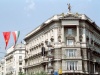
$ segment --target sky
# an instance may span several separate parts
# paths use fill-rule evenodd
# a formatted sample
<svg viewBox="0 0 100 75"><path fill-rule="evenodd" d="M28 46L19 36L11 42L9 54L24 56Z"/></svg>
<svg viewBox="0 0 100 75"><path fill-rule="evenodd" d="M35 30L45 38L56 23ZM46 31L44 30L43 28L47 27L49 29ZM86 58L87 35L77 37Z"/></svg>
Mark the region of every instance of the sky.
<svg viewBox="0 0 100 75"><path fill-rule="evenodd" d="M71 5L71 12L73 13L77 13L77 12L81 14L85 14L94 21L95 21L95 22L100 28L100 0L0 0L0 38L1 36L0 41L0 59L4 57L6 52L5 47L5 43L4 38L2 32L9 31L13 32L14 31L20 31L20 35L17 43L20 43L25 38L25 34L26 35L40 25L48 19L54 15L63 13L67 13L68 11L67 3L70 3ZM12 34L11 34L7 49L13 45L14 44L14 40Z"/></svg>

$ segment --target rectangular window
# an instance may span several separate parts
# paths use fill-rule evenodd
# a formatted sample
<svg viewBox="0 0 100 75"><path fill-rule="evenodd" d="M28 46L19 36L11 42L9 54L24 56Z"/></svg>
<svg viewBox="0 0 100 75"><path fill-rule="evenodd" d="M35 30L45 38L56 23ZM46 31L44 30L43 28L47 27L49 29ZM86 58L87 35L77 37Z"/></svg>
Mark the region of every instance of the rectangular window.
<svg viewBox="0 0 100 75"><path fill-rule="evenodd" d="M19 56L19 59L22 59L22 56Z"/></svg>
<svg viewBox="0 0 100 75"><path fill-rule="evenodd" d="M4 69L2 66L2 71Z"/></svg>
<svg viewBox="0 0 100 75"><path fill-rule="evenodd" d="M74 49L68 49L66 50L67 54L66 52L67 57L75 57L76 55L76 50Z"/></svg>
<svg viewBox="0 0 100 75"><path fill-rule="evenodd" d="M19 53L22 53L22 50L19 50Z"/></svg>
<svg viewBox="0 0 100 75"><path fill-rule="evenodd" d="M77 61L67 61L67 70L77 70Z"/></svg>
<svg viewBox="0 0 100 75"><path fill-rule="evenodd" d="M67 32L68 32L68 35L72 35L72 29L70 27Z"/></svg>
<svg viewBox="0 0 100 75"><path fill-rule="evenodd" d="M22 72L22 67L19 67L19 72Z"/></svg>
<svg viewBox="0 0 100 75"><path fill-rule="evenodd" d="M71 46L74 45L74 40L70 39L67 40L67 45Z"/></svg>
<svg viewBox="0 0 100 75"><path fill-rule="evenodd" d="M22 61L19 61L19 65L22 65Z"/></svg>
<svg viewBox="0 0 100 75"><path fill-rule="evenodd" d="M3 73L2 71L2 75L5 75Z"/></svg>

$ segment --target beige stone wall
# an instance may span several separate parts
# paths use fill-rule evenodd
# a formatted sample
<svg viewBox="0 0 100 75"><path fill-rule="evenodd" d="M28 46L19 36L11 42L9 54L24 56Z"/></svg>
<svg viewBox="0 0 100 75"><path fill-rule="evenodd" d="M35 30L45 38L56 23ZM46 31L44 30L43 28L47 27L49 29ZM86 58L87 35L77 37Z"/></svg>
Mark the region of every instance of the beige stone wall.
<svg viewBox="0 0 100 75"><path fill-rule="evenodd" d="M82 60L62 60L62 69L63 71L67 71L67 61L77 61L77 71L82 71Z"/></svg>
<svg viewBox="0 0 100 75"><path fill-rule="evenodd" d="M46 44L45 43L46 40L50 42L51 40L49 39L53 38L55 40L52 42L54 49L55 50L51 53L54 55L54 61L52 63L54 71L62 68L62 69L64 73L67 73L67 68L66 62L71 60L72 61L77 61L77 69L76 74L77 72L82 73L89 73L91 68L91 72L94 71L93 63L94 61L90 60L89 57L93 58L92 57L92 55L93 55L91 50L93 50L94 50L99 53L100 53L100 47L94 44L95 43L96 43L100 44L100 34L91 26L89 25L92 25L86 22L88 21L81 21L75 19L80 17L74 17L75 15L71 17L69 15L68 18L72 18L72 17L76 20L71 19L69 20L61 19L61 23L57 22L55 22L48 24L44 28L40 30L36 33L30 37L26 40L25 40L27 44L26 46L26 50L29 52L26 55L26 57L28 61L26 63L26 67L31 65L31 68L33 64L34 66L31 70L29 67L27 71L30 73L34 71L35 72L39 72L43 70L44 70L42 65L39 63L43 62L42 58L41 57L41 49L42 45L41 44L43 43L48 55L48 48ZM67 49L75 49L76 51L76 56L74 57L67 57L66 52ZM70 46L67 45L67 39L71 39L71 37L74 41L74 45ZM67 35L67 30L68 28L72 28L73 30L73 35ZM99 61L99 56L94 55L94 56L93 60L97 61L95 62ZM46 64L45 70L47 73L48 69L47 71L48 62ZM83 14L82 19L88 18L84 15ZM88 49L91 45L92 47L90 51ZM92 62L91 65L89 66L90 63L87 61L91 61ZM87 41L87 37L89 37L89 41ZM93 40L93 44L91 44L92 38ZM73 74L73 71L68 71L68 72L72 72ZM39 64L38 66L35 64ZM71 13L70 15L72 15ZM48 59L46 60L48 61Z"/></svg>

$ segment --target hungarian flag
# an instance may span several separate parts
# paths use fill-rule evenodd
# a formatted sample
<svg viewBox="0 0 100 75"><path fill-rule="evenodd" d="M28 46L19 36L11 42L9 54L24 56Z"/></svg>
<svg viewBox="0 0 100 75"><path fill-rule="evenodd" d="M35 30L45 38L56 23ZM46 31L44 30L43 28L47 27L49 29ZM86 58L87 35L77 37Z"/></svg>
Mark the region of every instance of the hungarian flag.
<svg viewBox="0 0 100 75"><path fill-rule="evenodd" d="M6 50L10 37L10 33L12 32L3 32L3 35L5 40L5 44L6 44L5 48Z"/></svg>
<svg viewBox="0 0 100 75"><path fill-rule="evenodd" d="M12 32L15 44L14 46L15 46L19 37L20 33L20 31L16 31Z"/></svg>

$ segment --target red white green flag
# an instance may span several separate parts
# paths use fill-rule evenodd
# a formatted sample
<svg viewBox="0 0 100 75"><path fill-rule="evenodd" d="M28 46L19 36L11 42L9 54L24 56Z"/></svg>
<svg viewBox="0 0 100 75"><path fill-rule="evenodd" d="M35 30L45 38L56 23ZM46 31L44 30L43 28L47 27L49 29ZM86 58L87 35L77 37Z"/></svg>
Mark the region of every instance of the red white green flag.
<svg viewBox="0 0 100 75"><path fill-rule="evenodd" d="M3 32L3 35L5 40L5 44L6 44L5 48L6 50L10 37L10 33L12 32Z"/></svg>
<svg viewBox="0 0 100 75"><path fill-rule="evenodd" d="M14 46L15 46L18 40L20 33L20 31L16 31L12 32L15 44Z"/></svg>

